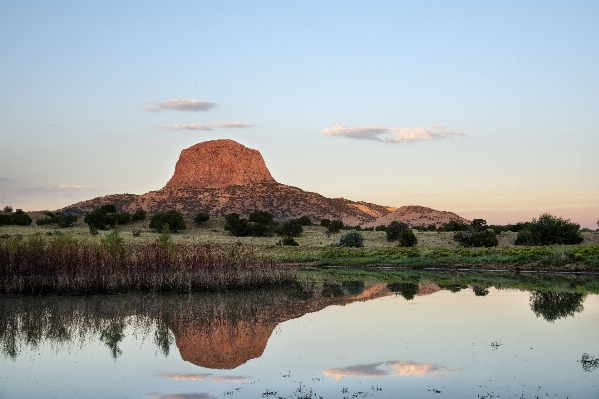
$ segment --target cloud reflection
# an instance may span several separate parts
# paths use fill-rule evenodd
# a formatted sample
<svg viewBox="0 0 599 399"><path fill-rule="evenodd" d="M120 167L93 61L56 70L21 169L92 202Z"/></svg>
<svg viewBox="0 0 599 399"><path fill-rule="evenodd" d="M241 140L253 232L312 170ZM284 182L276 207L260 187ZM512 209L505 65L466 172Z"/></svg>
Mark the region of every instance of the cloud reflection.
<svg viewBox="0 0 599 399"><path fill-rule="evenodd" d="M149 393L145 395L157 399L214 399L215 397L206 393L187 393L167 394Z"/></svg>
<svg viewBox="0 0 599 399"><path fill-rule="evenodd" d="M419 377L430 376L437 376L458 371L456 370L433 364L422 364L405 361L392 361L390 362L384 362L351 366L343 368L335 368L323 370L323 374L327 376L331 376L337 381L344 377L353 377L378 378L388 376L415 376Z"/></svg>
<svg viewBox="0 0 599 399"><path fill-rule="evenodd" d="M219 376L208 373L206 374L161 374L157 377L164 378L173 379L179 381L200 381L211 377L211 381L215 383L226 382L244 382L250 379L249 377L245 376Z"/></svg>

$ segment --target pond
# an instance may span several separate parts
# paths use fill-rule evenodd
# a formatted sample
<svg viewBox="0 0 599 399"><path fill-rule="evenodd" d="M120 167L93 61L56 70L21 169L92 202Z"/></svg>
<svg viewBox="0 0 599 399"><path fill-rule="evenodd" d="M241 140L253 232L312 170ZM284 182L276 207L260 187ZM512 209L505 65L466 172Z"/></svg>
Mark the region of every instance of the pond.
<svg viewBox="0 0 599 399"><path fill-rule="evenodd" d="M246 398L599 398L599 285L598 278L497 276L385 272L370 275L353 271L305 273L295 285L243 292L203 293L180 295L135 294L85 297L42 297L0 298L0 398L157 398L161 399Z"/></svg>

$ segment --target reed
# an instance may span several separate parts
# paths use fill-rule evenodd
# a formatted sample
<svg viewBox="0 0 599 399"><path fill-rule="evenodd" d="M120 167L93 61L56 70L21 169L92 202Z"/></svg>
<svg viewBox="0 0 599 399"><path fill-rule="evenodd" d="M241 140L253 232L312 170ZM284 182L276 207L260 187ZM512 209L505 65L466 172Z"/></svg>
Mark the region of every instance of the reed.
<svg viewBox="0 0 599 399"><path fill-rule="evenodd" d="M177 244L161 236L155 243L135 246L124 244L117 233L108 237L100 244L76 240L69 236L53 236L48 239L40 235L32 236L25 240L12 238L0 241L0 294L27 295L44 293L63 294L123 293L133 291L164 292L221 291L235 289L245 289L282 283L293 280L293 275L289 268L277 266L273 257L258 253L251 247L236 245L199 244L195 243Z"/></svg>

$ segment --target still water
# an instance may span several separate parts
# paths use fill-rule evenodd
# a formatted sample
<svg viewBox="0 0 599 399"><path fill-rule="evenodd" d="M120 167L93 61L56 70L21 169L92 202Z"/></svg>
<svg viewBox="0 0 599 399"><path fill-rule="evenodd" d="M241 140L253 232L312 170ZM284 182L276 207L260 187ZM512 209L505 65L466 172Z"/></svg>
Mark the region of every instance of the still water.
<svg viewBox="0 0 599 399"><path fill-rule="evenodd" d="M209 293L186 295L164 295L132 294L115 296L0 298L0 398L157 398L161 399L246 398L599 398L599 299L596 280L591 282L554 279L539 290L539 281L524 283L515 278L508 284L469 285L467 279L444 284L430 277L402 278L395 282L363 279L332 278L326 277L289 287L232 293Z"/></svg>

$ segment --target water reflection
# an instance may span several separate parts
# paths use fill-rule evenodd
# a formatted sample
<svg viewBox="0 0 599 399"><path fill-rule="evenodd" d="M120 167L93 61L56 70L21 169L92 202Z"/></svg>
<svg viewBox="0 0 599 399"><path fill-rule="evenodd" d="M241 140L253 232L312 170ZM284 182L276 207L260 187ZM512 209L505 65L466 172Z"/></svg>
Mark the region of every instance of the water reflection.
<svg viewBox="0 0 599 399"><path fill-rule="evenodd" d="M504 288L512 286L523 290L523 280L506 280L504 276L494 285L479 278L450 275L397 275L385 275L386 284L354 278L340 279L308 279L289 286L243 292L178 295L140 295L73 297L0 298L0 344L3 355L14 360L24 347L35 348L44 343L58 348L98 341L105 345L114 360L124 353L120 346L128 331L133 330L137 336L150 338L157 352L167 357L175 344L183 360L209 369L233 369L252 359L262 356L270 336L279 323L321 310L332 305L345 305L358 301L365 301L397 294L408 300L445 289L455 293L471 286L474 296L488 296L490 287ZM585 293L571 292L572 287L584 287L582 280L556 280L553 290L531 289L530 294L530 308L535 315L551 322L572 316L584 310ZM367 365L373 374L383 366L402 364L415 374L429 365L418 365L407 362L389 362ZM329 373L353 372L359 369L329 369ZM198 374L180 378L217 378L209 374L203 377ZM535 288L541 285L538 281L524 282ZM586 285L591 288L599 285L592 281ZM441 369L430 368L428 372L440 372ZM559 291L564 288L571 291Z"/></svg>
<svg viewBox="0 0 599 399"><path fill-rule="evenodd" d="M164 394L150 393L145 396L157 399L214 399L215 397L209 394L205 393L188 393L168 394Z"/></svg>
<svg viewBox="0 0 599 399"><path fill-rule="evenodd" d="M590 372L599 369L599 358L596 357L587 353L584 353L580 361L582 367L585 372Z"/></svg>
<svg viewBox="0 0 599 399"><path fill-rule="evenodd" d="M530 307L537 317L542 317L549 322L553 322L559 319L566 318L584 310L583 303L586 295L578 293L538 291L532 291L530 294Z"/></svg>

